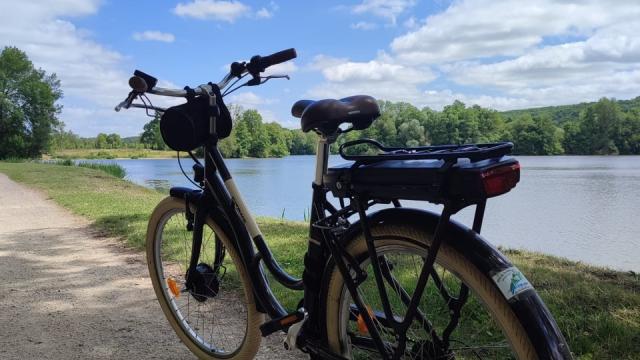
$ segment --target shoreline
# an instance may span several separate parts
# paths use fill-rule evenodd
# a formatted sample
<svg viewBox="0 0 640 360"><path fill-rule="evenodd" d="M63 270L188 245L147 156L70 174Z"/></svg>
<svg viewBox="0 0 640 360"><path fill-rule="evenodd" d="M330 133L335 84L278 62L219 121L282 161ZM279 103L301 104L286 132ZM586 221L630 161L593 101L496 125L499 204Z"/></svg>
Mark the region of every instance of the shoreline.
<svg viewBox="0 0 640 360"><path fill-rule="evenodd" d="M594 358L632 358L640 352L640 345L637 341L640 336L640 274L617 271L602 267L587 265L556 257L528 251L501 249L507 256L529 279L552 312L577 357ZM166 195L114 177L98 170L76 167L31 163L12 163L0 162L0 172L6 174L13 180L43 192L55 202L88 220L96 231L118 238L129 248L139 252L143 250L148 216L155 205ZM303 264L302 255L306 248L308 224L261 217L257 219L275 256L288 272L300 277ZM300 295L274 283L273 291L286 307L295 307Z"/></svg>
<svg viewBox="0 0 640 360"><path fill-rule="evenodd" d="M39 159L42 160L63 160L67 159L74 160L162 160L177 159L177 156L173 156L165 157L161 156L141 157L61 157L47 156L47 159ZM534 157L546 157L569 158L587 157L594 158L607 158L630 157L640 157L640 154L636 155L630 155L626 154L618 155L578 155L572 154L550 155L527 155L511 154L508 156L517 157L525 157L529 158ZM268 160L281 159L289 157L315 156L315 154L305 154L303 155L289 155L281 157L266 157L262 158L256 157L225 157L226 160ZM185 156L180 156L181 159L190 157L186 153ZM330 156L339 156L339 154L330 154Z"/></svg>

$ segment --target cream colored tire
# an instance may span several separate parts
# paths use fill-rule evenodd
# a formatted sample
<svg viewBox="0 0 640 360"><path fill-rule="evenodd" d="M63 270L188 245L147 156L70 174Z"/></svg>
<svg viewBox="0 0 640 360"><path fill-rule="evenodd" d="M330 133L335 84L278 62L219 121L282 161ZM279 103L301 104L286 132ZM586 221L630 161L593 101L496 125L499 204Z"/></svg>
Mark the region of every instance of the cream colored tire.
<svg viewBox="0 0 640 360"><path fill-rule="evenodd" d="M244 337L235 350L223 354L213 353L204 348L188 334L171 305L171 300L167 298L167 291L158 269L158 246L159 236L164 227L163 222L167 221L167 217L175 213L184 212L185 202L177 198L167 197L158 204L151 215L148 225L146 241L146 249L148 268L155 292L161 307L170 324L182 342L200 359L253 359L259 348L261 340L259 327L264 321L264 315L256 310L255 302L248 275L243 267L239 256L232 246L229 237L213 219L207 218L207 225L218 237L222 242L226 250L226 256L230 258L238 274L242 289L239 296L246 306L246 329L244 333ZM185 293L180 296L191 296Z"/></svg>
<svg viewBox="0 0 640 360"><path fill-rule="evenodd" d="M436 259L437 264L454 274L471 289L471 295L476 297L503 331L504 336L509 342L513 356L519 359L537 359L536 352L523 327L499 290L490 278L486 276L464 256L446 244L442 244ZM326 327L329 346L332 351L348 356L350 352L345 330L343 315L343 296L349 296L338 268L334 267L328 283L326 310ZM372 229L373 236L377 238L375 242L376 249L393 248L405 248L408 252L412 249L425 251L431 242L431 235L419 229L407 226L381 224ZM366 242L362 234L347 245L347 251L356 259L365 257L367 252Z"/></svg>

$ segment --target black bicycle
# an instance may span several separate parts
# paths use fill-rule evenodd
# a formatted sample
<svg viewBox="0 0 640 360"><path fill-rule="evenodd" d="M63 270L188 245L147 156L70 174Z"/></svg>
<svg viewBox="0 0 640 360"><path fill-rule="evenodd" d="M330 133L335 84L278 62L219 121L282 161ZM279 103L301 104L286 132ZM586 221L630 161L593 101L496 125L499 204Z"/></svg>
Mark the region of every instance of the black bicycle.
<svg viewBox="0 0 640 360"><path fill-rule="evenodd" d="M520 181L519 163L509 155L512 143L429 146L413 148L390 148L368 139L345 143L339 149L347 164L328 168L329 147L343 132L366 129L380 114L376 100L368 96L354 96L338 100L300 100L293 105L292 114L300 118L303 131L314 131L319 135L308 242L302 279L291 276L279 266L237 188L217 146L219 140L229 136L233 122L222 98L242 86L254 86L282 76L261 76L267 67L296 58L294 48L266 56L253 56L249 62L234 62L221 82L180 90L159 88L155 78L137 70L129 81L133 91L116 109L135 107L162 112L160 128L165 143L174 150L188 152L195 162L192 188L174 187L152 212L147 231L147 261L156 296L173 329L194 354L204 359L241 359L255 356L262 337L280 331L286 333L285 348L302 350L313 358L454 359L571 359L569 348L550 313L528 280L508 259L479 235L487 199L509 192ZM302 292L298 308L288 312L273 295L264 268L284 287ZM186 103L166 109L153 106L145 94L185 97ZM401 199L425 201L444 205L441 214L401 207ZM451 220L451 216L467 206L475 206L475 215L471 229ZM368 147L364 155L351 155L354 147ZM191 152L199 148L204 152L204 164ZM387 204L383 210L371 211L372 205ZM326 196L330 193L336 198L334 207ZM247 76L246 82L233 86Z"/></svg>

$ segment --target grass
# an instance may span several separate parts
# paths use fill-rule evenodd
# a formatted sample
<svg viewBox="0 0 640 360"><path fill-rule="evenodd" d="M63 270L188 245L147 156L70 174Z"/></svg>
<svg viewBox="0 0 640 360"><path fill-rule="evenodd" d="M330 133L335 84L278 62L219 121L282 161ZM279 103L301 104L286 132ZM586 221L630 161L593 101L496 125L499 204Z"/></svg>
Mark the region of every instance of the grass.
<svg viewBox="0 0 640 360"><path fill-rule="evenodd" d="M62 150L54 150L49 156L50 158L65 159L114 159L127 158L131 159L144 158L176 158L176 152L169 150L129 149L64 149Z"/></svg>
<svg viewBox="0 0 640 360"><path fill-rule="evenodd" d="M111 164L106 164L83 162L78 162L76 163L70 159L66 159L62 160L55 160L47 163L50 164L66 166L76 166L88 168L105 172L113 176L123 179L126 175L126 171L121 165L113 163Z"/></svg>
<svg viewBox="0 0 640 360"><path fill-rule="evenodd" d="M577 358L582 359L640 359L640 275L629 272L620 272L586 265L542 254L515 250L503 250L507 255L527 276L551 310ZM110 235L120 236L133 248L142 249L148 216L154 207L165 195L133 184L98 170L81 167L33 163L18 163L0 162L0 172L6 173L11 179L42 190L51 198L76 213L93 221L95 227ZM259 217L258 221L268 243L281 265L288 271L299 276L303 265L303 255L306 249L307 227L304 223ZM290 309L299 301L301 294L287 290L272 281L275 293Z"/></svg>
<svg viewBox="0 0 640 360"><path fill-rule="evenodd" d="M113 163L114 164L102 164L94 163L80 162L75 165L82 167L103 171L111 175L123 179L126 175L126 171L121 165Z"/></svg>

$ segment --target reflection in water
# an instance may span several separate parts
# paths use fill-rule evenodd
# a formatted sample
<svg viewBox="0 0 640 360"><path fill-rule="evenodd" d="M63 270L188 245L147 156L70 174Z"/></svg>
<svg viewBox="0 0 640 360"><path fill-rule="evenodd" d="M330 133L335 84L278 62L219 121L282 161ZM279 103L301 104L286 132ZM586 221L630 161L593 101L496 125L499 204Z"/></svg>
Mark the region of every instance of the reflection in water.
<svg viewBox="0 0 640 360"><path fill-rule="evenodd" d="M518 157L522 165L521 181L513 191L488 202L483 235L495 245L534 250L626 270L640 271L640 222L636 218L640 205L640 156L600 157L596 156L574 157ZM248 205L255 214L301 220L308 214L311 198L311 184L314 172L314 156L292 156L281 159L230 159L227 163ZM193 186L182 175L175 159L140 159L136 160L97 160L101 162L117 162L126 169L128 179L141 185L165 191L170 186ZM471 223L473 208L464 210L454 218L467 224ZM403 202L405 206L438 209L436 206L414 202ZM330 161L333 165L343 161L339 157L332 156ZM189 175L190 164L185 160L184 167Z"/></svg>
<svg viewBox="0 0 640 360"><path fill-rule="evenodd" d="M143 185L158 191L168 193L168 192L172 185L169 180L163 179L145 179L147 180L143 180Z"/></svg>

